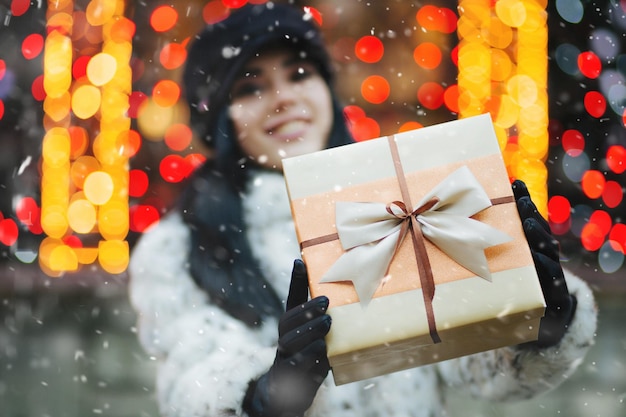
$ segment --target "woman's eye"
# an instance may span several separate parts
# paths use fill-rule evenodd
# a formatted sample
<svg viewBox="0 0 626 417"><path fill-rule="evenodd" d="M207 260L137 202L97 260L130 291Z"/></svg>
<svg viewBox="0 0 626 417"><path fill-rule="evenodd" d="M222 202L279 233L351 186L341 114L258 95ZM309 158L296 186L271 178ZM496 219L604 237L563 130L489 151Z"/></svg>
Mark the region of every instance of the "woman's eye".
<svg viewBox="0 0 626 417"><path fill-rule="evenodd" d="M309 78L313 75L315 74L315 70L306 66L298 66L294 71L292 75L292 80L297 81L304 80Z"/></svg>
<svg viewBox="0 0 626 417"><path fill-rule="evenodd" d="M255 83L242 83L234 88L231 94L232 99L240 98L252 96L259 96L261 93L261 87Z"/></svg>

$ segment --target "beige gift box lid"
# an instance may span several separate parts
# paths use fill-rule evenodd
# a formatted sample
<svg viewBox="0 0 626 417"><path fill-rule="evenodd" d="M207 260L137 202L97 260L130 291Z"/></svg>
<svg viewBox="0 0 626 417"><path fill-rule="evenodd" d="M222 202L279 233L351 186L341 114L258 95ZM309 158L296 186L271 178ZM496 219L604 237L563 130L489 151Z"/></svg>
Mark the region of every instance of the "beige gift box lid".
<svg viewBox="0 0 626 417"><path fill-rule="evenodd" d="M417 366L536 339L545 303L514 201L492 206L473 217L511 235L512 241L485 250L492 279L491 283L477 276L457 264L432 244L426 241L428 257L436 283L432 307L441 343L434 343L430 336L425 301L417 274L415 255L410 244L402 243L381 286L367 306L360 302L351 282L325 283L319 280L344 251L337 239L303 249L302 257L308 267L311 296L326 295L330 300L329 313L334 321L326 341L335 384L339 385ZM380 138L282 160L299 243L336 233L334 214L336 201L365 201L388 202L399 199L398 179L387 138ZM412 202L441 182L442 178L460 166L468 166L492 201L512 196L511 187L489 115L481 115L394 135Z"/></svg>

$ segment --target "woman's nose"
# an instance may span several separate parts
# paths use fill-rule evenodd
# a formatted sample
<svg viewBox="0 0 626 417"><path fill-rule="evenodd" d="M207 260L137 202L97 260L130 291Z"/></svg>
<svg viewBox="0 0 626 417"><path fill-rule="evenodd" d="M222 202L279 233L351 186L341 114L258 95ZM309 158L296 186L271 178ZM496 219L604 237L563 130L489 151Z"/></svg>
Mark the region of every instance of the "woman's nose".
<svg viewBox="0 0 626 417"><path fill-rule="evenodd" d="M274 97L274 106L277 112L286 108L287 108L295 103L298 99L299 90L295 85L288 83L282 83L276 86Z"/></svg>

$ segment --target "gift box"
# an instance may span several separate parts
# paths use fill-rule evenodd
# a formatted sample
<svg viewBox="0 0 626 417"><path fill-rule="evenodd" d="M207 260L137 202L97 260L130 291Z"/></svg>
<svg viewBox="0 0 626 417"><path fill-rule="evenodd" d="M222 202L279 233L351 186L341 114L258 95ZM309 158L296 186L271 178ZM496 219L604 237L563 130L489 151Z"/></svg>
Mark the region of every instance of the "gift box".
<svg viewBox="0 0 626 417"><path fill-rule="evenodd" d="M537 339L539 323L546 306L513 196L509 179L489 115L480 115L283 160L283 167L298 239L308 271L311 296L326 295L330 301L328 312L332 318L332 327L327 337L328 355L335 383L339 385L422 365Z"/></svg>

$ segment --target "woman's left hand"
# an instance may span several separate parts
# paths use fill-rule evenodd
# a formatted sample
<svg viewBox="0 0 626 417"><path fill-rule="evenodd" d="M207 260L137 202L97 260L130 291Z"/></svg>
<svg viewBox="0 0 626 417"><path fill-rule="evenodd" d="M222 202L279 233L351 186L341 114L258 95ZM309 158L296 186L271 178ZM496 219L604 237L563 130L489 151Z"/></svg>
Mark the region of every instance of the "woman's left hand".
<svg viewBox="0 0 626 417"><path fill-rule="evenodd" d="M576 298L569 293L559 258L559 244L552 235L548 222L541 216L531 199L526 185L521 180L516 180L512 185L515 198L525 234L528 241L546 304L545 314L541 321L538 340L522 346L543 348L553 346L561 340L573 318L576 308Z"/></svg>

